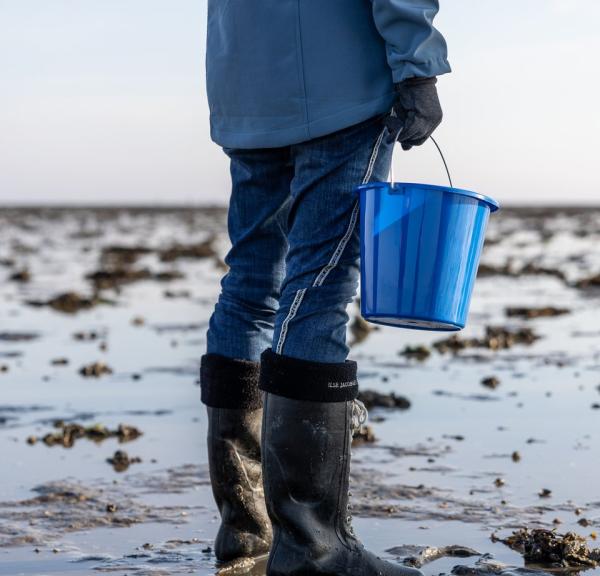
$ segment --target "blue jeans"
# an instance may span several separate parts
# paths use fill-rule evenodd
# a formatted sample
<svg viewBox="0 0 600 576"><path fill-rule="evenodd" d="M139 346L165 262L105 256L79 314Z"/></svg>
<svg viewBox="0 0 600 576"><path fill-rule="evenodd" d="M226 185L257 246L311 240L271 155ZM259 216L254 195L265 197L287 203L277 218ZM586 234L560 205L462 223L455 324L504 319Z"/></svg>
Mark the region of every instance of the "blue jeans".
<svg viewBox="0 0 600 576"><path fill-rule="evenodd" d="M387 179L393 147L387 140L380 115L369 120L330 135L292 146L264 149L224 149L231 161L232 192L228 218L228 226L232 247L226 258L229 270L221 282L222 290L209 324L207 352L232 358L258 361L261 353L270 346L278 354L318 362L344 362L349 352L346 342L347 306L356 294L359 276L359 207L356 186L369 181Z"/></svg>

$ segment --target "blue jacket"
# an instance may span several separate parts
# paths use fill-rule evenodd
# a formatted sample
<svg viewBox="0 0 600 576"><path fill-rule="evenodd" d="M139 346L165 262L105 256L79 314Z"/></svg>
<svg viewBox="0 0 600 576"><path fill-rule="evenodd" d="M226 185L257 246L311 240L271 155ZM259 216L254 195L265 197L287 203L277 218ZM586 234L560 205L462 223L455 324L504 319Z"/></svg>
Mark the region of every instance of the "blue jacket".
<svg viewBox="0 0 600 576"><path fill-rule="evenodd" d="M208 0L207 71L207 88L211 117L211 138L222 146L236 148L264 148L290 145L334 132L390 110L394 98L393 83L412 77L431 77L449 72L446 43L441 35L432 25L439 8L439 0Z"/></svg>

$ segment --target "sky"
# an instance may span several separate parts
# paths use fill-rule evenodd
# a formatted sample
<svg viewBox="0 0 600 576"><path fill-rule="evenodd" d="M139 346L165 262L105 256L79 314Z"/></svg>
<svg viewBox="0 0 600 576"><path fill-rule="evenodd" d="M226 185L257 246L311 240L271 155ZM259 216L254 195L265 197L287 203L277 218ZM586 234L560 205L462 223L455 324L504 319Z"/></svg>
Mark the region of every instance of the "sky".
<svg viewBox="0 0 600 576"><path fill-rule="evenodd" d="M219 147L210 141L204 78L206 0L0 0L0 203L161 203L226 204L230 191L227 161ZM442 77L438 86L446 119L435 135L446 155L456 186L490 195L507 204L600 203L600 33L600 1L594 0L444 0L436 24L447 39L453 74ZM397 180L445 184L443 166L432 143L406 153L398 147L394 161Z"/></svg>

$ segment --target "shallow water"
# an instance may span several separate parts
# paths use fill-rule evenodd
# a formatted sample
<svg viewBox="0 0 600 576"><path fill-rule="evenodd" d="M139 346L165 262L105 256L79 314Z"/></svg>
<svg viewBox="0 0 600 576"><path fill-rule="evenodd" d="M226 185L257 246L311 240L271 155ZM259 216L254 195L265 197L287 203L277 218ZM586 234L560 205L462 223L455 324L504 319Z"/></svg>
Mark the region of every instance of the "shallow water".
<svg viewBox="0 0 600 576"><path fill-rule="evenodd" d="M218 257L161 262L156 253L141 255L133 268L182 272L186 277L169 282L141 281L101 293L110 302L72 315L26 305L27 300L43 300L69 290L91 295L87 274L99 268L100 249L109 245L141 245L159 250L178 242L190 244L216 234L215 247L221 257L227 248L222 211L191 210L5 210L0 213L0 442L0 574L213 574L215 570L211 546L218 524L206 475L205 418L199 399L196 370L204 347L206 326L222 272ZM370 416L377 442L354 448L352 493L356 530L368 547L391 558L403 557L402 545L430 546L463 545L489 555L476 569L485 573L491 560L515 567L524 565L519 554L489 539L493 532L505 536L518 527L552 527L590 536L600 523L599 467L600 447L600 391L600 290L576 288L576 281L600 273L600 210L549 210L503 212L493 219L483 262L498 267L510 262L516 273L481 277L477 283L469 326L461 337L481 337L486 326L530 327L543 338L529 346L518 345L506 350L467 349L455 356L436 352L421 363L398 354L408 345L430 345L446 336L381 327L352 349L352 357L359 361L361 388L401 394L412 402L409 410L372 409ZM55 420L110 427L125 424L139 428L144 434L133 442L77 440L72 448L27 443L27 438L56 432ZM571 309L568 315L530 320L505 317L506 306L552 306ZM423 567L427 575L448 572L456 565L474 566L479 558L443 558ZM119 474L106 461L118 449L142 460ZM79 368L99 360L114 371L99 378L82 378ZM530 263L564 273L564 280L551 275L522 275L518 271ZM26 267L32 275L29 283L9 281L9 276ZM494 375L501 381L496 389L482 387L481 379ZM77 332L95 332L98 338L84 342L73 337ZM236 571L261 574L261 565ZM59 357L69 360L67 365L52 365ZM538 496L543 489L552 490L549 497Z"/></svg>

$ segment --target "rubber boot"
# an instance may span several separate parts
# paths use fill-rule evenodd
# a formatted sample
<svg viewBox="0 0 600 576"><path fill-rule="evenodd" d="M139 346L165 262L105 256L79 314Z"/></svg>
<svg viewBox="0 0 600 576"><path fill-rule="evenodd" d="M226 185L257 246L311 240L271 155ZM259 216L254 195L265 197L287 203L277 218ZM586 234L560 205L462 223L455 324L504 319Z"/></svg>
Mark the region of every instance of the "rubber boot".
<svg viewBox="0 0 600 576"><path fill-rule="evenodd" d="M267 507L274 531L274 539L267 566L267 576L333 575L356 576L423 576L418 570L386 562L365 549L353 532L348 502L350 451L357 388L355 363L327 364L308 362L274 354L269 351L263 354L261 370L261 388L265 390L263 428L263 474Z"/></svg>
<svg viewBox="0 0 600 576"><path fill-rule="evenodd" d="M258 388L259 363L231 359L212 354L202 357L201 373L202 401L207 405L208 419L208 453L210 477L214 497L221 516L221 522L214 545L217 561L225 562L244 557L255 557L268 553L272 539L272 531L265 505L261 465L262 396Z"/></svg>

